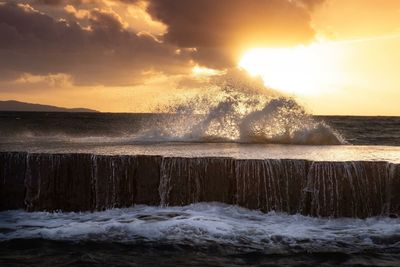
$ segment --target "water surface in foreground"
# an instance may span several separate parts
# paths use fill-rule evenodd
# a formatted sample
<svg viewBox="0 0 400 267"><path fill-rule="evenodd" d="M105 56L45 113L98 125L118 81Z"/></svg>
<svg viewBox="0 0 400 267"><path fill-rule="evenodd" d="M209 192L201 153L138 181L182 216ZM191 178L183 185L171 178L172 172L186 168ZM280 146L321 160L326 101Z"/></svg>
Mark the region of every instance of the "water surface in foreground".
<svg viewBox="0 0 400 267"><path fill-rule="evenodd" d="M163 208L144 206L90 213L57 213L14 211L0 212L0 266L33 265L69 266L99 264L119 266L243 266L249 265L260 266L276 265L291 266L310 265L327 266L334 265L397 266L400 261L400 219L383 218L353 219L325 219L274 213L266 214L233 206L216 203L201 203L188 206Z"/></svg>
<svg viewBox="0 0 400 267"><path fill-rule="evenodd" d="M273 213L265 214L227 205L209 203L180 207L165 208L142 206L91 213L56 213L13 211L0 212L0 266L88 266L92 265L123 266L301 266L307 265L318 266L400 266L400 219L383 218L353 219L324 219ZM249 143L211 143L202 139L182 139L159 135L158 129L165 124L164 116L148 114L98 114L24 113L2 112L0 116L0 151L17 151L57 153L87 153L113 155L156 155L178 157L228 157L248 159L304 159L322 161L354 161L358 160L400 162L400 118L362 117L328 117L323 120L338 131L350 145L330 146L308 146ZM156 128L156 136L149 135L148 128Z"/></svg>

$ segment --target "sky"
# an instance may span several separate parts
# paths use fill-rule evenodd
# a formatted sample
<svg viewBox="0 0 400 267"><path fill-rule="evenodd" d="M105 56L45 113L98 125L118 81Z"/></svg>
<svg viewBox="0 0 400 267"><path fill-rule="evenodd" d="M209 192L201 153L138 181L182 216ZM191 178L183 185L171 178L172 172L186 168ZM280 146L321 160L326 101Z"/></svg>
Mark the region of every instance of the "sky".
<svg viewBox="0 0 400 267"><path fill-rule="evenodd" d="M199 82L238 69L262 80L264 84L294 98L301 103L313 114L334 115L400 115L400 0L169 0L0 0L0 100L15 100L68 107L85 107L107 112L152 112L162 102L196 89Z"/></svg>

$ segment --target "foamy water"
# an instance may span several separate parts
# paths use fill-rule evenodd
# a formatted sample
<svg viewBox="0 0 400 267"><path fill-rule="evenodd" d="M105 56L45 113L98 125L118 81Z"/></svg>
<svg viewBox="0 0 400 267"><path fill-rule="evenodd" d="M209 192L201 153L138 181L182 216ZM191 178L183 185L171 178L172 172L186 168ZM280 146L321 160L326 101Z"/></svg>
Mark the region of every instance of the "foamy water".
<svg viewBox="0 0 400 267"><path fill-rule="evenodd" d="M150 123L139 132L136 140L188 142L229 142L316 145L335 145L346 144L345 139L335 130L322 121L317 121L300 105L293 99L275 93L270 89L242 83L242 81L235 80L233 81L225 80L212 90L201 91L193 96L188 96L171 103L165 107L160 107L162 112L172 113L177 115L168 117L161 121Z"/></svg>
<svg viewBox="0 0 400 267"><path fill-rule="evenodd" d="M367 250L378 250L390 248L400 252L400 219L381 218L357 219L323 219L275 213L266 214L237 207L215 203L201 203L183 207L173 207L165 208L141 206L125 209L115 209L102 212L86 213L54 213L40 212L30 213L23 211L8 211L0 213L0 242L9 241L15 239L38 239L84 242L82 241L113 242L127 244L150 243L182 245L202 248L215 245L224 246L229 250L236 251L260 251L271 254L276 253L281 254L299 252L334 252L357 253Z"/></svg>

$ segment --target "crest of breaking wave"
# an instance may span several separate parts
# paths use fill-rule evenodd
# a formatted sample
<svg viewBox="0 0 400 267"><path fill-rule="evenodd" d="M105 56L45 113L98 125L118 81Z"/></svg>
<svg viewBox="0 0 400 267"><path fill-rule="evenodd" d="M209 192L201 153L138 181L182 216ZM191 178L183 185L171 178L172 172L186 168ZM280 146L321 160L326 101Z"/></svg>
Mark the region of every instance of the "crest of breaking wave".
<svg viewBox="0 0 400 267"><path fill-rule="evenodd" d="M293 99L285 96L271 89L266 88L260 81L247 77L241 73L235 73L222 76L209 80L207 84L199 89L180 96L165 104L158 107L157 112L170 114L160 120L151 122L140 135L140 139L164 141L211 142L269 143L282 144L327 145L337 145L346 143L340 134L322 121L317 121L300 105Z"/></svg>

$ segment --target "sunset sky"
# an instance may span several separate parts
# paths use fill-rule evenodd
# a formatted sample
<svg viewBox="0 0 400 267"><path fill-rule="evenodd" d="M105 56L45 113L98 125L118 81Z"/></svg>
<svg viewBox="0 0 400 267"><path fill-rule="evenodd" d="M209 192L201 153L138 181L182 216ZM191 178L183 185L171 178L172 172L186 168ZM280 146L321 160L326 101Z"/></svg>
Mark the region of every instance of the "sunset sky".
<svg viewBox="0 0 400 267"><path fill-rule="evenodd" d="M172 96L196 89L197 82L238 68L246 71L253 76L260 76L265 85L297 99L313 114L348 115L400 115L400 0L394 0L58 0L0 1L0 100L13 99L28 102L71 107L85 107L107 112L152 112L159 102L166 101Z"/></svg>

